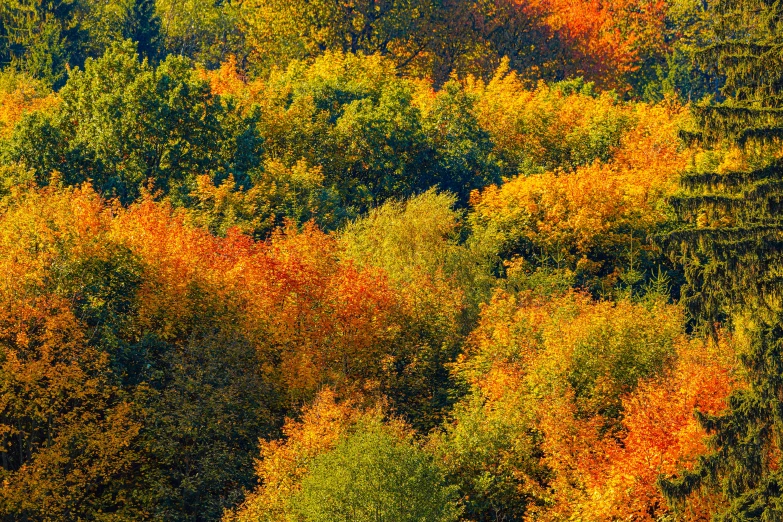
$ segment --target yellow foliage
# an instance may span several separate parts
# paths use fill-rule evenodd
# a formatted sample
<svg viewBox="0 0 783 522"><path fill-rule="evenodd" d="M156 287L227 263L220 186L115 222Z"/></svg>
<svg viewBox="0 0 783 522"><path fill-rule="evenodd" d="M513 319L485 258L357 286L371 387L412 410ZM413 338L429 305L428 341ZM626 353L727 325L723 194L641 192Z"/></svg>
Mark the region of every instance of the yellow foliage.
<svg viewBox="0 0 783 522"><path fill-rule="evenodd" d="M284 439L261 442L260 458L256 462L256 472L261 485L248 495L243 504L233 512L227 512L223 520L227 522L296 522L288 507L291 497L299 491L301 482L314 458L331 450L360 422L381 422L384 416L380 407L362 408L360 404L349 401L340 401L331 389L323 389L313 403L303 409L300 421L287 419L283 429ZM385 426L402 439L410 437L410 431L401 421L389 420Z"/></svg>
<svg viewBox="0 0 783 522"><path fill-rule="evenodd" d="M686 115L682 108L640 104L628 111L628 115L635 123L622 136L610 159L578 167L571 171L557 170L513 178L501 186L490 186L480 193L474 193L471 201L473 208L471 219L480 228L492 229L499 233L505 256L522 255L531 263L536 262L535 256L551 259L561 268L568 268L588 276L601 273L610 283L621 269L629 252L639 249L650 233L667 219L665 198L676 191L678 179L688 160L689 151L681 149L676 132Z"/></svg>
<svg viewBox="0 0 783 522"><path fill-rule="evenodd" d="M19 77L5 83L0 90L0 138L8 138L16 125L26 113L37 111L45 111L55 108L59 103L59 99L56 94L50 91L38 82L27 78Z"/></svg>

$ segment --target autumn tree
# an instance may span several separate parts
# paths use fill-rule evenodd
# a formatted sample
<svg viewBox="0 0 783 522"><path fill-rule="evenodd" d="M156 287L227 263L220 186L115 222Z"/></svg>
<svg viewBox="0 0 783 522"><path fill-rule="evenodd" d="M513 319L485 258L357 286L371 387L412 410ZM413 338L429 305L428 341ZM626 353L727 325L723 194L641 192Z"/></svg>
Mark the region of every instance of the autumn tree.
<svg viewBox="0 0 783 522"><path fill-rule="evenodd" d="M665 377L678 361L678 347L688 341L682 331L682 317L675 307L654 299L647 302L596 302L584 294L558 291L547 293L542 285L517 293L498 291L483 311L479 325L470 336L463 353L453 368L469 387L469 394L454 407L453 421L444 423L443 431L432 436L433 449L442 460L451 480L460 486L467 520L510 520L526 516L544 520L560 520L576 513L590 495L606 494L598 485L588 493L592 478L601 474L610 461L604 460L606 449L626 436L624 399L649 381ZM656 490L648 480L647 489Z"/></svg>
<svg viewBox="0 0 783 522"><path fill-rule="evenodd" d="M254 0L242 4L242 23L252 50L251 59L267 67L276 63L316 56L326 51L372 54L376 53L393 58L396 63L403 65L417 58L428 44L432 13L438 5L430 0L364 0L348 3L293 1L258 2Z"/></svg>
<svg viewBox="0 0 783 522"><path fill-rule="evenodd" d="M256 461L256 474L259 480L258 486L249 492L243 503L234 510L226 513L223 519L227 522L286 521L293 519L290 501L301 489L301 483L311 464L316 457L332 450L342 440L363 416L371 418L381 413L376 411L365 412L360 404L350 400L339 400L333 390L327 388L321 391L310 404L303 407L299 421L288 417L282 429L283 438L261 442L260 457Z"/></svg>
<svg viewBox="0 0 783 522"><path fill-rule="evenodd" d="M561 95L555 95L552 103L557 110L551 116L541 110L527 116L521 113L488 123L502 144L501 153L522 170L534 170L531 175L519 175L498 186L492 185L472 196L469 219L476 232L493 238L497 254L523 273L542 269L559 271L594 292L608 295L617 287L638 290L661 273L673 272L673 268L649 237L669 224L665 198L674 193L679 170L687 164L690 152L680 146L677 128L688 120L684 110L677 107L655 106L618 107L604 98L592 99L572 94L566 98L568 105L561 106ZM492 91L484 95L483 102L496 109L509 102L504 87L490 84ZM562 128L539 131L536 122L551 119ZM534 162L545 162L562 168L538 173ZM618 118L626 119L622 131L607 132ZM572 111L584 106L577 118L585 116L589 121L574 121ZM540 95L549 98L552 93L531 93L534 100ZM525 144L519 149L511 148L512 143Z"/></svg>

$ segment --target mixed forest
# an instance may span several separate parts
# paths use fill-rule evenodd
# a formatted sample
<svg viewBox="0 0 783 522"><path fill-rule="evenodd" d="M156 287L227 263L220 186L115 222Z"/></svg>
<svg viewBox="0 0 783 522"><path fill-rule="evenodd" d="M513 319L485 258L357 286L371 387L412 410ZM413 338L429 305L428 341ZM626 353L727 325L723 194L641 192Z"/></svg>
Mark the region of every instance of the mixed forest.
<svg viewBox="0 0 783 522"><path fill-rule="evenodd" d="M783 1L760 0L1 0L0 10L0 521L19 522L221 521L244 522L783 521Z"/></svg>

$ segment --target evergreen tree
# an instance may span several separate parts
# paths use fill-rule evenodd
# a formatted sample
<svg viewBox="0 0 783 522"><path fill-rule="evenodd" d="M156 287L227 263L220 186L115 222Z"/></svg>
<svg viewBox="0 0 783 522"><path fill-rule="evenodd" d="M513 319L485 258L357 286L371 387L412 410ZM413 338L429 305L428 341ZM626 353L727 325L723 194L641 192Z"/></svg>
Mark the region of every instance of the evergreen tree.
<svg viewBox="0 0 783 522"><path fill-rule="evenodd" d="M155 11L155 4L154 0L135 0L127 18L124 37L132 40L137 43L137 49L139 54L142 58L146 58L151 62L156 62L159 53L161 41L161 22Z"/></svg>
<svg viewBox="0 0 783 522"><path fill-rule="evenodd" d="M724 78L723 101L702 105L694 109L699 129L688 136L705 147L726 151L735 148L743 152L744 167L713 172L691 172L682 177L683 194L672 202L685 226L668 237L684 266L688 283L683 297L691 313L707 325L729 318L735 328L744 330L751 343L741 358L750 386L731 395L726 413L714 416L698 413L699 421L712 436L713 453L701 458L695 468L674 479L659 481L666 498L675 506L699 489L721 492L727 500L725 511L716 515L716 520L783 520L783 473L777 464L783 445L783 302L781 294L783 270L783 165L777 158L783 131L783 3L769 0L719 0L713 5L711 35L696 53L701 66L713 66Z"/></svg>
<svg viewBox="0 0 783 522"><path fill-rule="evenodd" d="M0 50L0 58L3 64L10 63L16 68L45 81L56 88L61 87L65 81L68 67L81 66L86 56L85 49L89 36L82 26L81 19L86 6L79 0L11 0L0 3L0 35L4 36L3 49Z"/></svg>

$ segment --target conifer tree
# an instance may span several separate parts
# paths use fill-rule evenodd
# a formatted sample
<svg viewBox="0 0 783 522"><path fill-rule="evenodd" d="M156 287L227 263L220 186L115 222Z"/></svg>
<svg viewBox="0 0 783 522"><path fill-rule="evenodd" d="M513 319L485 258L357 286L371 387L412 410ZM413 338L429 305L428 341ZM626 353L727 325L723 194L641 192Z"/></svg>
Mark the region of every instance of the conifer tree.
<svg viewBox="0 0 783 522"><path fill-rule="evenodd" d="M778 160L783 128L783 2L767 0L717 0L712 7L712 34L695 54L702 66L714 67L724 78L721 101L702 105L694 110L699 129L688 137L707 148L742 151L743 167L706 172L689 172L682 177L683 194L672 201L684 226L667 238L685 268L688 283L683 297L691 313L707 325L726 319L737 329L745 331L750 342L741 357L749 385L731 396L725 413L717 415L696 414L710 436L714 452L700 459L696 468L659 484L670 503L679 505L695 492L703 489L724 494L727 508L714 516L718 520L783 520L783 472L778 468L783 442L783 258L783 161Z"/></svg>
<svg viewBox="0 0 783 522"><path fill-rule="evenodd" d="M10 64L16 68L44 81L56 88L62 87L66 79L68 67L81 66L86 57L85 48L89 35L82 25L81 19L86 6L81 0L9 0L0 3L0 34L4 38L0 47L0 56L3 65Z"/></svg>
<svg viewBox="0 0 783 522"><path fill-rule="evenodd" d="M147 58L151 62L156 62L159 54L161 42L161 22L155 11L155 4L154 0L135 0L126 22L125 32L124 36L136 42L139 55L143 58Z"/></svg>

